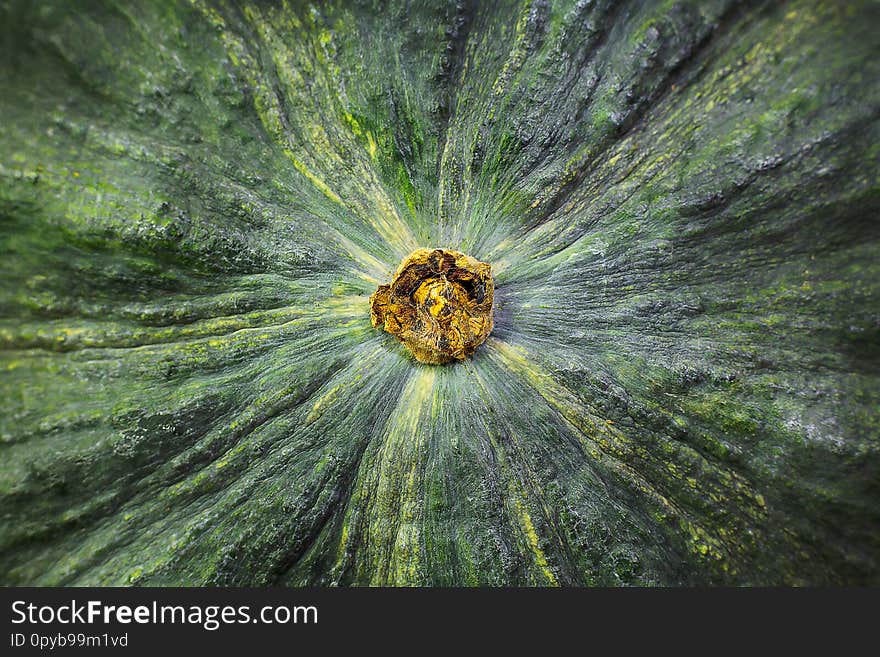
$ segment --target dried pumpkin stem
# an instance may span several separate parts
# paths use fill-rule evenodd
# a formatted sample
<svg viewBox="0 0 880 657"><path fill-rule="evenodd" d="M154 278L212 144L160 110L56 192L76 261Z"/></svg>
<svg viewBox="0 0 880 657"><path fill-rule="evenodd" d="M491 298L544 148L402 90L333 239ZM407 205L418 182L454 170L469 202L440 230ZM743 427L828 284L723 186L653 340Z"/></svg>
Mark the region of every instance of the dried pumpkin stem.
<svg viewBox="0 0 880 657"><path fill-rule="evenodd" d="M494 285L490 265L458 252L444 249L418 249L404 259L390 284L380 286L371 297L371 320L374 327L381 327L399 339L420 362L438 364L464 359L472 355L477 347L483 343L493 328Z"/></svg>

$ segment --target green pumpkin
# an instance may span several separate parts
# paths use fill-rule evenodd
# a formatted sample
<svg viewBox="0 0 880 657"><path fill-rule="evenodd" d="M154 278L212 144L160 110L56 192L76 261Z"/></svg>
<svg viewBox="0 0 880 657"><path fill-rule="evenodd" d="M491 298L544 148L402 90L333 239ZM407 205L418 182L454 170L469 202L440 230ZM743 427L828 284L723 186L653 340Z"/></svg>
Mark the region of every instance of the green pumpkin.
<svg viewBox="0 0 880 657"><path fill-rule="evenodd" d="M0 5L0 373L0 583L36 585L636 585L880 583L880 167L879 6L871 1L479 2L44 2L11 0ZM410 252L425 247L455 250L491 265L495 286L493 333L469 358L442 365L420 364L394 336L371 326L369 298Z"/></svg>

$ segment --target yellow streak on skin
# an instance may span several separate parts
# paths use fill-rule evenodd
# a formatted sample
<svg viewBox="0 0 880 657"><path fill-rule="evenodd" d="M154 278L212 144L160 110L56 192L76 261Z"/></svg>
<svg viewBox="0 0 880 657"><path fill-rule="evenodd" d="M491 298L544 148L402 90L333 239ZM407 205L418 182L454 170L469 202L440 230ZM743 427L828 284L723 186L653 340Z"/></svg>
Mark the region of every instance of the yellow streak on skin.
<svg viewBox="0 0 880 657"><path fill-rule="evenodd" d="M424 453L424 433L418 430L419 423L430 402L432 398L436 369L430 367L422 369L411 379L403 393L395 411L393 422L386 436L380 458L379 483L376 500L391 501L391 495L397 494L396 506L399 510L392 552L388 561L396 567L383 578L380 570L374 575L373 584L385 583L395 585L414 582L419 559L420 526L416 519L419 512L419 499L420 455ZM402 455L410 467L406 477L405 489L395 491L403 474L395 469L403 462ZM384 527L386 520L383 513L371 519L370 527ZM400 454L401 448L405 450L404 454Z"/></svg>
<svg viewBox="0 0 880 657"><path fill-rule="evenodd" d="M493 90L496 95L502 95L505 91L508 82L513 72L517 71L523 64L527 57L527 53L524 43L527 35L526 30L532 7L532 3L528 2L523 8L517 20L515 31L516 36L513 47L500 73L492 85Z"/></svg>
<svg viewBox="0 0 880 657"><path fill-rule="evenodd" d="M344 207L344 203L340 197L319 177L315 174L302 162L296 157L291 149L285 148L283 151L287 157L291 160L297 170L302 174L329 199L338 204Z"/></svg>
<svg viewBox="0 0 880 657"><path fill-rule="evenodd" d="M259 65L248 52L242 41L234 36L217 10L197 0L190 1L214 25L220 28L220 34L230 60L240 71L253 91L255 108L265 129L298 171L328 199L367 221L382 238L402 255L414 249L417 243L408 225L402 221L374 174L372 168L355 162L347 164L356 167L358 175L352 179L369 181L367 185L358 185L358 190L376 206L372 209L349 205L293 150L290 136L282 120L284 112L276 92L261 78ZM389 267L366 252L336 230L328 226L335 242L370 272L361 277L376 284ZM275 34L263 19L249 7L244 10L249 20L271 37ZM311 125L312 130L319 132L311 139L314 144L330 148L330 141L320 125ZM338 155L327 150L326 155L330 164L343 166ZM284 63L276 61L276 67ZM282 67L279 72L288 70Z"/></svg>
<svg viewBox="0 0 880 657"><path fill-rule="evenodd" d="M668 142L684 143L694 131L698 122L681 122L681 116L704 116L716 106L724 104L774 59L770 55L781 57L797 40L810 39L809 28L823 19L804 9L787 13L785 24L780 23L774 36L754 45L742 58L743 65L731 71L729 67L720 67L703 86L707 90L677 102L663 124L663 128L681 123L690 126L685 135L679 130L665 130L656 137L652 154L665 147L671 151L675 150ZM499 244L484 251L484 256L493 262L494 269L498 274L512 264L520 266L526 261L539 257L544 259L544 268L548 270L573 253L580 252L584 239L588 239L589 231L560 250L555 246L545 246L570 223L572 215L582 211L596 200L591 194L568 203L564 212L554 212L548 220L518 240L516 244L506 248ZM645 147L628 137L609 151L608 159L599 162L595 176L600 180L611 174L617 180L650 180L668 168L669 153L647 159L644 155L633 158L632 164L622 171L615 171L615 165L624 154L630 155L633 149L641 150ZM596 155L592 150L592 145L585 142L584 147L569 159L567 173L541 193L530 206L534 208L556 196L559 190L585 162L593 162ZM741 129L758 120L757 115L744 123ZM633 175L638 168L640 175Z"/></svg>
<svg viewBox="0 0 880 657"><path fill-rule="evenodd" d="M517 496L515 503L515 508L522 528L528 541L529 547L535 556L535 560L550 584L553 586L559 586L558 581L550 569L546 556L539 546L539 540L534 525L521 496Z"/></svg>
<svg viewBox="0 0 880 657"><path fill-rule="evenodd" d="M507 486L508 495L513 501L512 511L523 534L527 546L534 556L535 562L551 586L559 586L559 582L552 570L544 552L540 546L540 540L528 509L526 499L527 495L522 483L512 476L508 479ZM504 446L500 444L487 432L490 442L503 461L508 459ZM478 381L483 391L483 399L492 404L488 397L488 387L486 383L477 371L473 369L473 374ZM550 511L542 501L542 505L549 517Z"/></svg>
<svg viewBox="0 0 880 657"><path fill-rule="evenodd" d="M358 373L346 380L331 387L315 401L312 408L305 421L306 426L311 424L329 410L340 397L340 393L356 385L362 380L364 372L368 372L375 364L379 356L386 351L383 347L377 346L357 359ZM341 398L345 398L344 394Z"/></svg>
<svg viewBox="0 0 880 657"><path fill-rule="evenodd" d="M295 167L329 198L368 222L380 236L401 255L414 249L417 243L409 227L402 219L376 176L372 162L358 156L363 152L356 141L345 137L355 135L350 127L339 122L331 134L325 124L332 118L339 118L339 112L323 112L315 116L301 116L300 118L308 132L308 145L318 151L319 159L307 149L302 153L313 161L311 167L300 157L294 157L289 130L272 131L279 143L287 145L283 152L293 161ZM298 55L275 29L283 24L281 17L265 17L251 7L246 7L243 13L269 44L276 69L283 86L294 89L302 86L301 72L289 62L297 60ZM349 204L344 203L339 194L314 172L316 165L331 171L350 172L349 184L371 203L366 206L355 199ZM341 152L336 150L333 143L343 139L348 142L349 149ZM272 92L273 106L278 106L278 117L283 115L276 93ZM332 92L328 102L332 109L338 110L339 100L332 98ZM352 155L343 156L346 151Z"/></svg>
<svg viewBox="0 0 880 657"><path fill-rule="evenodd" d="M436 370L432 367L420 367L409 379L390 418L380 449L373 462L359 473L352 502L362 504L362 513L347 514L338 551L341 568L349 552L348 542L351 535L349 521L360 514L364 534L359 542L361 546L366 546L370 581L372 585L410 585L417 582L420 557L421 508L419 492L426 433L418 428L423 417L430 416L435 400L434 382Z"/></svg>
<svg viewBox="0 0 880 657"><path fill-rule="evenodd" d="M490 347L487 351L508 369L524 376L539 394L585 439L581 444L589 455L605 463L618 472L663 510L665 514L676 519L690 534L692 551L703 557L726 564L727 554L723 541L692 521L685 512L657 490L634 469L621 460L637 451L631 440L608 422L594 416L576 400L570 391L556 382L551 375L530 359L522 349L491 337L486 344ZM732 482L732 486L739 488L744 486L739 482ZM755 494L746 486L744 493ZM608 462L608 456L612 457L614 461Z"/></svg>
<svg viewBox="0 0 880 657"><path fill-rule="evenodd" d="M365 295L346 295L331 297L323 303L320 310L322 316L327 317L362 317L366 323L368 318L369 306L369 297Z"/></svg>

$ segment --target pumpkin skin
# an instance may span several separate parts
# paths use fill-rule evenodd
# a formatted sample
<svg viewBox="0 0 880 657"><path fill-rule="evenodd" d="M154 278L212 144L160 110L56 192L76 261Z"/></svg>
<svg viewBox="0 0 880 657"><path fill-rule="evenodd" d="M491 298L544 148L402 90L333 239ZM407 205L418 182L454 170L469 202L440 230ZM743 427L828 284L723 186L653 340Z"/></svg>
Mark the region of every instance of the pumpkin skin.
<svg viewBox="0 0 880 657"><path fill-rule="evenodd" d="M878 6L870 2L566 2L208 3L6 2L0 83L0 308L0 583L37 585L569 585L860 584L880 582L880 322L878 246ZM369 297L417 247L459 250L491 265L496 284L494 331L468 361L439 366L418 364L392 336L371 328Z"/></svg>

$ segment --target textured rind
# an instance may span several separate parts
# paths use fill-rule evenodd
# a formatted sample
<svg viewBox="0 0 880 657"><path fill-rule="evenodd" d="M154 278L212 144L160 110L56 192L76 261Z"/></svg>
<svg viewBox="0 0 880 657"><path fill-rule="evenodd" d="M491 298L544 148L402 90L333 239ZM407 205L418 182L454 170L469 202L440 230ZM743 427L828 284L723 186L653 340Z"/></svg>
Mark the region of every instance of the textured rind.
<svg viewBox="0 0 880 657"><path fill-rule="evenodd" d="M880 584L880 181L878 5L872 2L434 2L275 3L259 2L23 2L0 1L0 370L0 581L4 584L317 584L537 585ZM471 361L440 368L416 364L392 337L371 329L368 297L410 251L439 244L492 264L496 285L495 330Z"/></svg>

